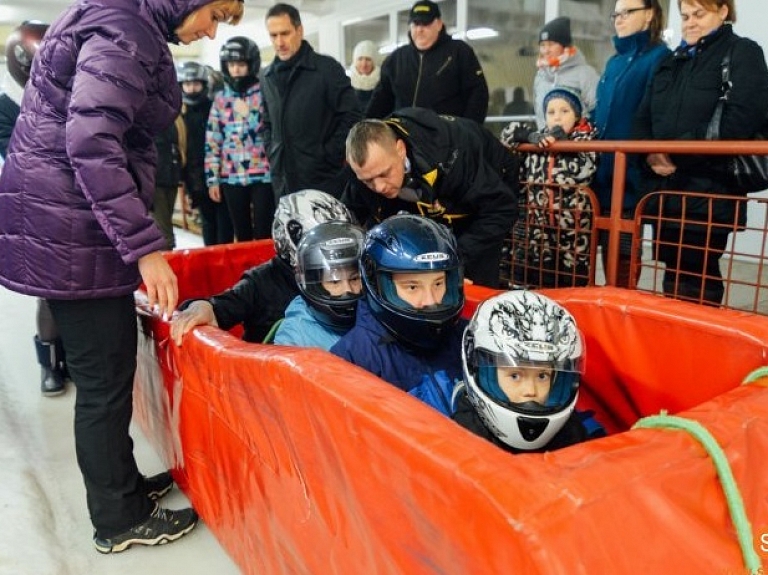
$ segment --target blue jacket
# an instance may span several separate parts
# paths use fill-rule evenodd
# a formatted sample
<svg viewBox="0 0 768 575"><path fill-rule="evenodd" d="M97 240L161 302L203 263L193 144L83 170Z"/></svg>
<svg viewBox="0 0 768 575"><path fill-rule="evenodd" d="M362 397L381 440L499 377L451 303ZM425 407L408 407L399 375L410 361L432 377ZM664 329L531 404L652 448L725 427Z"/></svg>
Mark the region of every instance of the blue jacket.
<svg viewBox="0 0 768 575"><path fill-rule="evenodd" d="M285 316L275 335L273 344L321 348L328 351L342 336L344 332L331 329L322 324L311 314L309 305L303 296L296 296L285 310Z"/></svg>
<svg viewBox="0 0 768 575"><path fill-rule="evenodd" d="M0 284L18 292L45 298L76 299L114 297L132 294L140 282L137 260L150 253L165 249L165 239L148 211L155 187L156 156L153 137L173 122L181 109L181 94L168 44L184 17L211 0L77 0L51 25L38 49L0 181Z"/></svg>
<svg viewBox="0 0 768 575"><path fill-rule="evenodd" d="M650 45L650 32L645 30L624 38L614 37L613 41L617 53L608 60L604 72L599 81L597 89L597 102L591 117L601 140L631 140L633 118L660 59L670 52L664 43ZM601 155L593 185L603 213L610 209L614 159L614 154L607 153ZM636 165L636 158L630 158L627 173L627 183L623 209L634 209L638 199L640 173Z"/></svg>
<svg viewBox="0 0 768 575"><path fill-rule="evenodd" d="M329 350L336 355L369 371L380 378L413 395L446 415L451 415L451 398L455 382L462 379L461 342L466 320L461 320L448 332L445 342L434 352L428 353L423 350L409 350L396 340L382 324L372 315L369 305L364 299L358 303L355 326Z"/></svg>

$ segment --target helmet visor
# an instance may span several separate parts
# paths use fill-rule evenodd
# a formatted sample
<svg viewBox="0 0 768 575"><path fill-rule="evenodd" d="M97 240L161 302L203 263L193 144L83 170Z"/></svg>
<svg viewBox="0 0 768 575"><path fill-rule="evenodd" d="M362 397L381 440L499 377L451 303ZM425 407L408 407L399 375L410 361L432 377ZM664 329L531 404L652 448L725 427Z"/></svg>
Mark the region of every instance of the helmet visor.
<svg viewBox="0 0 768 575"><path fill-rule="evenodd" d="M579 360L569 360L557 362L533 361L477 350L476 352L477 382L481 389L498 404L523 414L536 415L557 413L571 405L578 390L579 376L583 362Z"/></svg>

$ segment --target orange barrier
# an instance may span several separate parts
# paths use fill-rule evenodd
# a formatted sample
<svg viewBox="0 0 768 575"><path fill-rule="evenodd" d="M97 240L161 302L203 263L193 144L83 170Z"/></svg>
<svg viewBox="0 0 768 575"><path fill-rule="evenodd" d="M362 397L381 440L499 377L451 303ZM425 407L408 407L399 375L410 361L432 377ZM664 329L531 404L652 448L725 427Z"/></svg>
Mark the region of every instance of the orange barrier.
<svg viewBox="0 0 768 575"><path fill-rule="evenodd" d="M168 324L154 315L142 314L136 400L136 416L205 521L244 572L263 574L435 573L446 574L491 573L561 574L584 573L744 573L742 556L713 463L698 443L683 432L645 429L626 430L640 417L666 409L701 423L715 436L730 462L763 560L762 536L768 533L768 465L768 380L740 387L747 373L767 362L768 320L746 313L716 309L610 287L550 290L574 314L587 339L587 370L580 402L595 409L614 435L552 453L513 456L470 434L422 403L375 377L320 350L246 344L231 334L207 326L188 334L181 349L168 340ZM232 283L258 250L268 251L261 242L168 255L185 297L194 297ZM492 291L470 287L467 314Z"/></svg>

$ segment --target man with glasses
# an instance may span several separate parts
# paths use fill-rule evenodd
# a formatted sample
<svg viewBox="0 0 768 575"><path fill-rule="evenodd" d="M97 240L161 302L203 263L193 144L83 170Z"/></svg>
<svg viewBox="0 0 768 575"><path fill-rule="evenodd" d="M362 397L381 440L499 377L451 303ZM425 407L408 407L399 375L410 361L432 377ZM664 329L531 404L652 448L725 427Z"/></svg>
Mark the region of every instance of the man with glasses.
<svg viewBox="0 0 768 575"><path fill-rule="evenodd" d="M381 81L374 91L366 111L366 118L383 118L402 107L421 107L431 109L439 113L465 117L482 124L487 114L489 95L488 86L481 66L472 48L465 42L453 39L446 31L438 4L429 0L420 0L412 6L409 16L409 43L395 50L383 63L381 69Z"/></svg>

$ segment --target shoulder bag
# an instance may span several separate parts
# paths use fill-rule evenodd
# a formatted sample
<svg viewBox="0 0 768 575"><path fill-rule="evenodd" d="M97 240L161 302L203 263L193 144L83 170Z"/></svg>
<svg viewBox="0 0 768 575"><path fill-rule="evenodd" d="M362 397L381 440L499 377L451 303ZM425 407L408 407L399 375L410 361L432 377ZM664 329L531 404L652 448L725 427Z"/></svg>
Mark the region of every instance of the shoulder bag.
<svg viewBox="0 0 768 575"><path fill-rule="evenodd" d="M768 189L768 155L737 155L724 157L726 161L722 168L718 169L718 179L734 191L747 192L754 192ZM722 80L721 89L722 93L717 103L708 127L706 136L706 140L719 140L723 110L727 102L731 86L730 77L730 59L733 46L724 57L721 63L721 70ZM759 141L768 139L768 127L765 121L752 138Z"/></svg>

